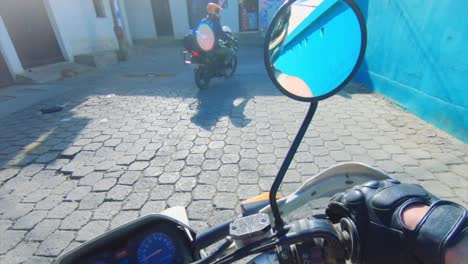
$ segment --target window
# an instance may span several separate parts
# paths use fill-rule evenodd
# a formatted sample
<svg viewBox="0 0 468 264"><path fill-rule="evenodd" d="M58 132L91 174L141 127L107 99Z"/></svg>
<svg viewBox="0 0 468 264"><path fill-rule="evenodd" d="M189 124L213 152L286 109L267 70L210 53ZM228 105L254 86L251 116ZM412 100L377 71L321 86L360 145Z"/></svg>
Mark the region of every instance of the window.
<svg viewBox="0 0 468 264"><path fill-rule="evenodd" d="M106 17L105 11L104 0L93 0L94 8L96 13L96 17Z"/></svg>

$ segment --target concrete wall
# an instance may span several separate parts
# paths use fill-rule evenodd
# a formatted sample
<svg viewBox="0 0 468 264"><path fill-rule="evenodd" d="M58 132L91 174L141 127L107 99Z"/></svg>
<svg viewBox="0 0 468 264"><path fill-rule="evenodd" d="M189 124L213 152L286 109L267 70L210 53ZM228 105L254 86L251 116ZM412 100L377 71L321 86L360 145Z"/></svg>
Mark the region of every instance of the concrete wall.
<svg viewBox="0 0 468 264"><path fill-rule="evenodd" d="M114 50L118 49L118 45L113 28L114 28L109 1L104 1L106 17L96 17L96 15L92 1L86 0L65 1L61 0L45 0L48 4L53 16L54 24L54 29L59 32L58 38L65 42L64 46L68 54L72 56L83 54L87 54L102 51Z"/></svg>
<svg viewBox="0 0 468 264"><path fill-rule="evenodd" d="M239 32L239 13L238 15L239 10L239 6L238 1L235 1L232 0L228 1L228 7L221 12L222 16L221 23L224 27L224 25L229 26L232 30L234 32Z"/></svg>
<svg viewBox="0 0 468 264"><path fill-rule="evenodd" d="M125 38L129 46L133 46L133 40L130 29L125 5L125 1L123 0L118 0L118 6L121 16L122 25Z"/></svg>
<svg viewBox="0 0 468 264"><path fill-rule="evenodd" d="M130 30L133 39L156 39L157 37L156 29L155 27L151 0L126 0L125 3L127 17Z"/></svg>
<svg viewBox="0 0 468 264"><path fill-rule="evenodd" d="M268 27L277 11L280 7L284 4L285 0L259 0L259 27L260 31L267 31Z"/></svg>
<svg viewBox="0 0 468 264"><path fill-rule="evenodd" d="M368 45L365 61L356 79L397 102L405 108L466 142L468 142L468 94L466 86L468 82L468 26L465 20L468 1L447 1L425 0L400 1L386 0L377 1L363 0L357 0L367 20L368 34Z"/></svg>
<svg viewBox="0 0 468 264"><path fill-rule="evenodd" d="M131 34L134 39L157 39L157 31L155 27L152 7L151 0L126 0L125 3L127 19ZM171 14L174 38L177 39L182 39L190 29L187 2L186 0L169 0ZM222 20L222 24L230 26L234 32L239 32L238 5L238 1L231 0L227 9L222 12L223 17Z"/></svg>
<svg viewBox="0 0 468 264"><path fill-rule="evenodd" d="M18 57L15 49L8 32L3 21L2 17L0 17L0 52L3 56L4 59L13 78L15 78L17 74L21 74L24 70L22 66L21 62Z"/></svg>
<svg viewBox="0 0 468 264"><path fill-rule="evenodd" d="M172 22L174 34L174 38L177 39L181 39L188 33L189 29L189 22L187 5L187 1L185 0L170 0L169 2L170 6Z"/></svg>
<svg viewBox="0 0 468 264"><path fill-rule="evenodd" d="M126 9L126 14L131 35L133 39L153 39L157 38L157 31L155 27L151 2L151 0L124 0ZM173 29L175 39L182 39L190 29L189 22L189 16L187 2L186 0L169 0ZM235 32L239 32L238 0L229 0L228 8L222 11L222 25L228 25Z"/></svg>

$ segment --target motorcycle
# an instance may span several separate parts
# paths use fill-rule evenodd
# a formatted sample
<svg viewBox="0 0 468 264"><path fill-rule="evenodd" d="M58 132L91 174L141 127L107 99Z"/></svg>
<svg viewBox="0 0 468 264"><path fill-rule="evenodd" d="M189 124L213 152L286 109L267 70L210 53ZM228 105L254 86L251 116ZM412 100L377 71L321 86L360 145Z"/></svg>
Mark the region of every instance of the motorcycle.
<svg viewBox="0 0 468 264"><path fill-rule="evenodd" d="M294 99L311 104L302 124L268 193L241 202L241 215L223 224L215 226L197 234L190 226L184 207L174 207L158 214L147 215L108 232L63 255L57 263L228 263L254 256L248 263L335 263L358 262L360 251L358 234L352 219L343 218L339 225L334 225L323 215L315 215L296 220L289 218L294 212L321 198L328 197L368 181L391 179L389 175L379 170L360 163L345 163L336 165L312 177L293 193L285 197L278 196L278 190L321 100L327 99L342 89L351 79L362 62L366 47L366 30L363 17L353 0L324 0L317 7L302 1L287 1L277 12L266 35L265 48L265 63L269 76L282 93ZM214 245L215 249L208 252Z"/></svg>
<svg viewBox="0 0 468 264"><path fill-rule="evenodd" d="M207 88L212 78L221 77L229 78L233 76L237 67L237 56L236 54L239 48L238 39L233 36L230 28L226 26L221 27L228 37L227 41L219 40L218 44L220 48L224 49L228 54L224 55L229 57L226 64L224 58L220 58L219 54L213 51L215 44L215 37L213 32L209 26L202 23L195 32L189 34L184 41L184 48L183 52L185 65L191 65L193 69L196 85L201 89Z"/></svg>

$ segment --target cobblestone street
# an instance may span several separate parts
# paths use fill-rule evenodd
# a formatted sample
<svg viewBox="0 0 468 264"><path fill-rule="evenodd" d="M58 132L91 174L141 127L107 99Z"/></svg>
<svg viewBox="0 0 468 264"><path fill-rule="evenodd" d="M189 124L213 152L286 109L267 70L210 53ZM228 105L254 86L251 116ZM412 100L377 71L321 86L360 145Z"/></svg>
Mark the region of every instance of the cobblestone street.
<svg viewBox="0 0 468 264"><path fill-rule="evenodd" d="M206 90L196 89L191 68L183 65L179 46L172 44L156 48L149 45L138 47L130 61L52 84L58 86L73 86L72 90L0 119L0 189L0 263L50 263L66 251L106 231L143 215L155 213L172 206L186 206L191 226L198 230L224 221L238 214L240 201L268 190L309 106L283 96L269 80L263 65L262 48L258 45L245 46L241 43L238 71L234 79L215 79ZM346 90L320 104L313 121L283 183L282 192L287 195L311 176L336 163L350 161L364 162L383 170L401 181L419 183L439 197L456 201L466 206L468 202L468 146L402 109L382 97L356 85L349 85ZM39 111L43 106L66 105L61 112L41 115Z"/></svg>

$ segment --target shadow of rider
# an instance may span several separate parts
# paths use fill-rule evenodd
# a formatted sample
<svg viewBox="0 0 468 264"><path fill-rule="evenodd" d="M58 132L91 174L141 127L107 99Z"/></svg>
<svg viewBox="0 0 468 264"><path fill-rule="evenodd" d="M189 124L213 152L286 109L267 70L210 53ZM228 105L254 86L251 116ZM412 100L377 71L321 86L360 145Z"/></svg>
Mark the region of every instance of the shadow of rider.
<svg viewBox="0 0 468 264"><path fill-rule="evenodd" d="M232 81L213 86L207 89L199 90L197 97L198 100L191 106L192 109L196 107L197 113L190 119L193 123L207 130L211 130L224 117L228 117L232 125L236 127L244 127L249 124L251 120L246 117L244 111L250 99L247 94L243 89L240 89L234 78Z"/></svg>

